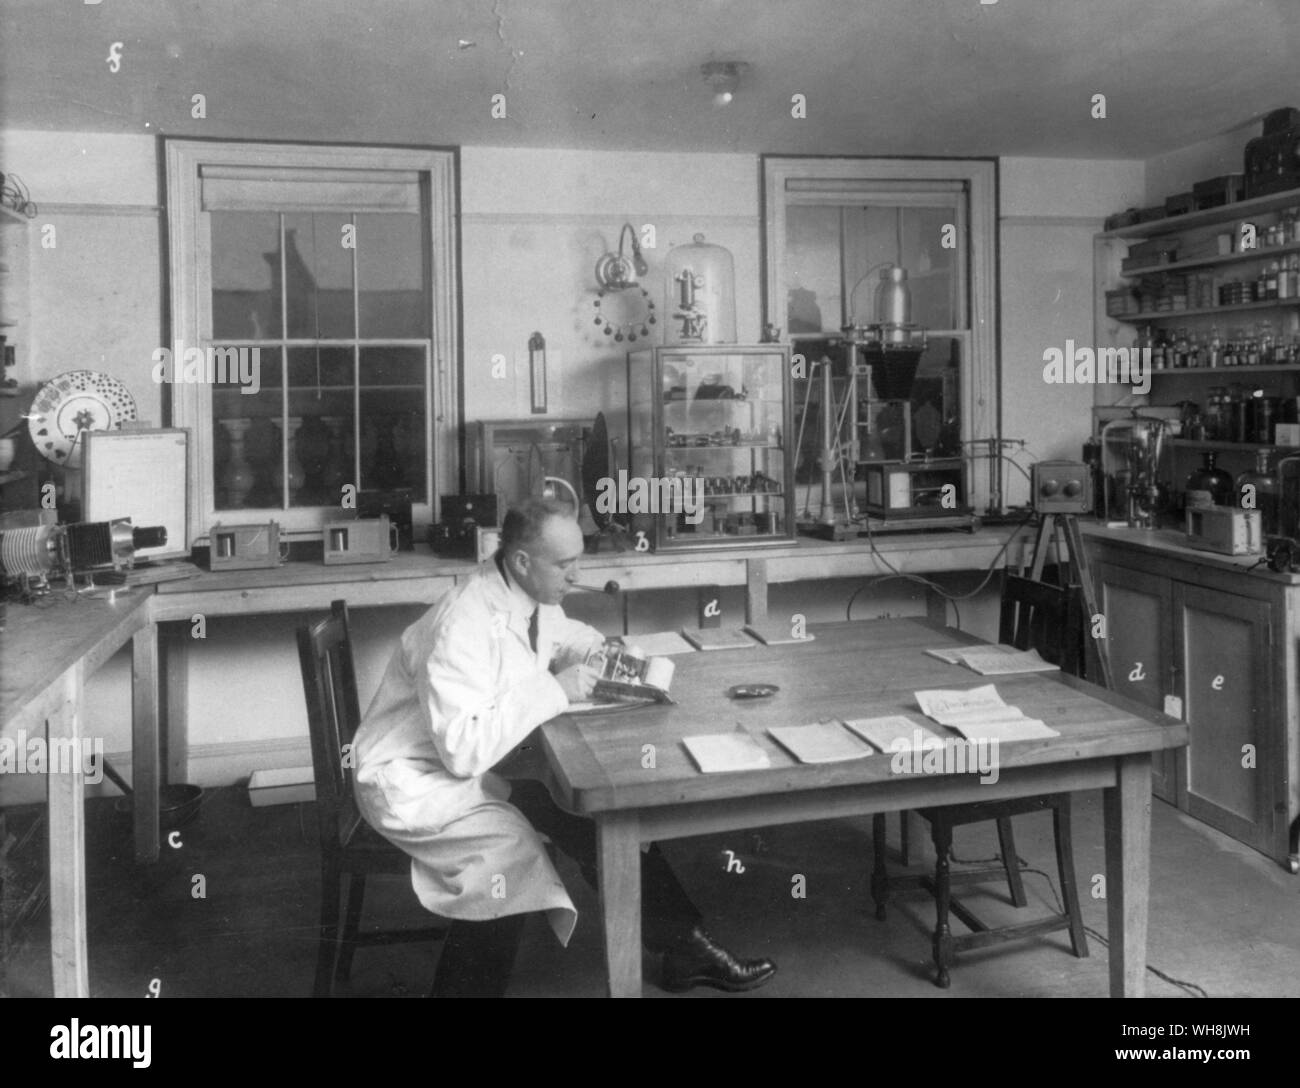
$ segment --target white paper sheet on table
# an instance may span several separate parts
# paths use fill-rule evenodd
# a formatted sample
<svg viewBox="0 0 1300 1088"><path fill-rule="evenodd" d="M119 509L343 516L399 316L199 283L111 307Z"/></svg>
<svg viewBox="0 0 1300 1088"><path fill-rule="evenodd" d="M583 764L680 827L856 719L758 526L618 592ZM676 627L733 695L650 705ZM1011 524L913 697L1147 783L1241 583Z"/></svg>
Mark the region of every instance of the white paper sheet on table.
<svg viewBox="0 0 1300 1088"><path fill-rule="evenodd" d="M926 715L941 724L953 728L969 740L989 740L1010 741L1051 737L1060 735L1039 720L1028 718L1019 708L1007 705L992 684L968 690L950 690L938 689L915 692L917 703Z"/></svg>
<svg viewBox="0 0 1300 1088"><path fill-rule="evenodd" d="M1060 671L1059 666L1047 662L1034 650L1018 650L1011 646L997 645L935 648L923 651L928 655L950 664L963 665L982 675L1009 675L1018 673Z"/></svg>
<svg viewBox="0 0 1300 1088"><path fill-rule="evenodd" d="M770 760L767 754L754 738L741 730L732 733L699 735L684 738L683 743L701 772L714 773L770 768Z"/></svg>
<svg viewBox="0 0 1300 1088"><path fill-rule="evenodd" d="M943 738L939 737L925 724L904 715L890 715L867 719L851 719L844 721L847 727L885 754L923 747L929 742L941 742Z"/></svg>

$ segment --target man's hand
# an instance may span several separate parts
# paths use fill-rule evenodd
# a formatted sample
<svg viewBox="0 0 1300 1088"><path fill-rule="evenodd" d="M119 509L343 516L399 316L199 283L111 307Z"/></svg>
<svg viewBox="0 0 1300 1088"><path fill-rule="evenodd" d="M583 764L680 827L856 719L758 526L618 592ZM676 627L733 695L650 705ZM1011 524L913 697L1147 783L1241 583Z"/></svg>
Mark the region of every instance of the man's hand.
<svg viewBox="0 0 1300 1088"><path fill-rule="evenodd" d="M570 666L556 674L555 678L563 689L570 703L578 703L588 701L593 692L598 675L594 670L584 664Z"/></svg>

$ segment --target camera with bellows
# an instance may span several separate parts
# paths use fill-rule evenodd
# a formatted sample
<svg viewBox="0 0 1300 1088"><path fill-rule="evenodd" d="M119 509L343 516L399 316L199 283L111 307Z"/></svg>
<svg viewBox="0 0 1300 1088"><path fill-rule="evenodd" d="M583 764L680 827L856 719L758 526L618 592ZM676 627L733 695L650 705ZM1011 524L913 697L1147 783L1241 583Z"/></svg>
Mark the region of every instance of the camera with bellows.
<svg viewBox="0 0 1300 1088"><path fill-rule="evenodd" d="M76 576L107 569L117 572L133 567L136 549L160 547L167 543L166 527L134 527L129 518L109 521L35 525L0 530L0 570L6 587L17 586L22 597L38 596L48 592L52 580L63 579L69 589L74 588Z"/></svg>

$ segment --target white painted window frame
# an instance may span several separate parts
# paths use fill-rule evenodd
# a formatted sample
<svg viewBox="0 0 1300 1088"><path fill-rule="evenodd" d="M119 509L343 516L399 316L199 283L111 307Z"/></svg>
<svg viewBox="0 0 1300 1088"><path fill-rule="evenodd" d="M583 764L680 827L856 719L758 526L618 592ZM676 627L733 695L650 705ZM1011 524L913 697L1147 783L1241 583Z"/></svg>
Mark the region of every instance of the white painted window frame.
<svg viewBox="0 0 1300 1088"><path fill-rule="evenodd" d="M180 339L188 348L211 342L211 241L208 214L201 209L202 171L205 167L237 177L244 168L255 174L270 169L288 186L299 182L311 186L311 176L338 177L340 171L357 171L356 178L367 178L366 172L417 172L428 210L430 269L430 371L427 376L425 493L413 505L413 520L419 525L436 519L438 495L458 492L461 383L461 351L458 218L458 156L454 149L314 145L169 139L164 142L167 204L170 323L169 346ZM204 383L171 383L171 425L189 429L191 440L189 479L190 545L204 544L215 521L259 520L266 512L278 520L288 537L316 534L326 519L338 513L334 507L297 507L267 511L217 509L213 475L214 442L211 386ZM275 211L300 210L289 199Z"/></svg>
<svg viewBox="0 0 1300 1088"><path fill-rule="evenodd" d="M764 322L784 327L787 286L784 277L784 242L787 231L787 208L791 203L839 205L851 200L879 201L886 192L894 202L911 187L916 193L934 192L955 182L965 185L967 198L965 271L967 328L952 330L928 330L935 335L957 335L965 344L967 371L961 375L962 439L967 443L999 436L997 232L997 162L991 159L929 159L846 157L805 157L765 155L760 159L764 218ZM973 466L988 465L984 459L966 461L966 483L970 504L978 511L986 510L990 497L987 471L973 471ZM786 191L788 181L802 182L811 187L793 196Z"/></svg>

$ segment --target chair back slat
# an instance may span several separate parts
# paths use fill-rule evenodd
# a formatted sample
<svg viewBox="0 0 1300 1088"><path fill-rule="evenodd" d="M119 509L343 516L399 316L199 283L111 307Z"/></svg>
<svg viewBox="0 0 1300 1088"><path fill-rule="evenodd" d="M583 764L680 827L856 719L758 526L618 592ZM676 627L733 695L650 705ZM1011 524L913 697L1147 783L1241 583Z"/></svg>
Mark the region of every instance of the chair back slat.
<svg viewBox="0 0 1300 1088"><path fill-rule="evenodd" d="M346 602L333 601L329 617L298 629L297 637L310 735L322 847L337 849L360 820L353 797L352 761L349 746L361 721Z"/></svg>
<svg viewBox="0 0 1300 1088"><path fill-rule="evenodd" d="M1005 572L999 621L999 641L1022 650L1034 649L1046 660L1073 675L1082 676L1084 671L1083 641L1085 637L1081 587L1077 585L1058 586Z"/></svg>

